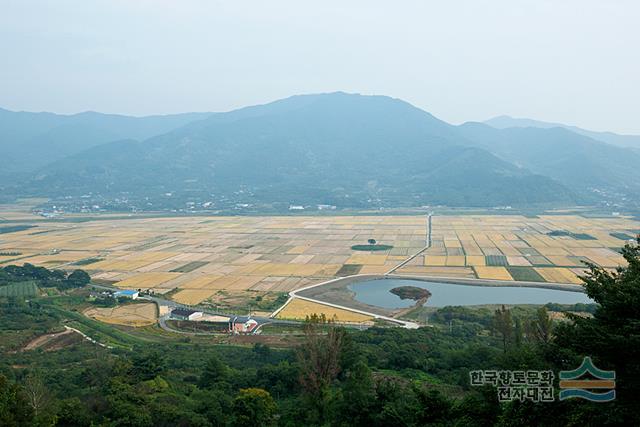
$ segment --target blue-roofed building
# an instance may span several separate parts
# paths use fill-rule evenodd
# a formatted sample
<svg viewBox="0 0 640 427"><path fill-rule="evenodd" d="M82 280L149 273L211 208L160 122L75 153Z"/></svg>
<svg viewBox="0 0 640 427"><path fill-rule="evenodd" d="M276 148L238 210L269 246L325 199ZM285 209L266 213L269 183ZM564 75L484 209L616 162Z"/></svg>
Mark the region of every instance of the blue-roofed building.
<svg viewBox="0 0 640 427"><path fill-rule="evenodd" d="M139 294L139 292L135 290L120 290L122 291L118 291L113 294L115 298L119 298L121 297L134 299L138 298Z"/></svg>

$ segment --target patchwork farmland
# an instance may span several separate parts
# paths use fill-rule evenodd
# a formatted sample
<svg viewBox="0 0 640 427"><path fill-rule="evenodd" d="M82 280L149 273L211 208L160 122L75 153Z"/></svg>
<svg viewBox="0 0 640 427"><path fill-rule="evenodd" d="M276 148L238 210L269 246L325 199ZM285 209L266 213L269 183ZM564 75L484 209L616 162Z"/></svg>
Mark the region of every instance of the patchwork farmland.
<svg viewBox="0 0 640 427"><path fill-rule="evenodd" d="M590 218L568 215L550 215L531 218L515 215L511 216L433 216L432 246L395 273L431 276L477 278L482 279L535 281L561 283L580 283L578 276L584 272L584 261L612 269L625 263L618 250L637 227L638 222L623 218Z"/></svg>
<svg viewBox="0 0 640 427"><path fill-rule="evenodd" d="M0 235L0 265L30 263L50 268L85 269L96 280L112 283L121 288L148 289L185 304L199 304L212 298L221 291L268 293L287 292L337 277L354 274L384 274L424 248L427 241L427 221L425 216L249 217L172 217L146 218L133 216L126 219L106 218L81 222L45 221L13 221L15 225L33 225ZM626 217L588 218L579 216L555 215L534 217L477 215L473 216L434 216L432 220L432 246L395 271L398 275L533 281L561 283L578 283L586 261L612 269L625 262L617 251L640 227L640 223ZM377 245L389 245L384 250L362 251L369 239L375 239Z"/></svg>

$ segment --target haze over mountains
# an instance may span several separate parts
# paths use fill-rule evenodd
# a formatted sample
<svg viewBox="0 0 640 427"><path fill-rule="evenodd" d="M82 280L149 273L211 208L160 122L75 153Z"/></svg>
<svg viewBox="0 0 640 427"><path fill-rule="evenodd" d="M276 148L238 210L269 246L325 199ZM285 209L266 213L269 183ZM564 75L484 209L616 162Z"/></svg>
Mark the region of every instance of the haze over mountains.
<svg viewBox="0 0 640 427"><path fill-rule="evenodd" d="M588 130L579 127L567 125L559 123L547 122L524 118L514 118L506 115L502 115L485 121L484 123L496 128L501 129L516 127L530 127L547 129L550 128L563 128L575 133L586 136L596 140L617 146L640 149L640 135L623 135L610 132L600 132Z"/></svg>
<svg viewBox="0 0 640 427"><path fill-rule="evenodd" d="M629 200L640 193L640 154L628 148L617 147L562 127L504 127L506 120L453 126L401 100L386 97L335 93L299 96L224 113L204 113L136 118L88 113L71 116L0 111L0 134L6 156L3 162L17 179L3 178L7 193L75 197L90 193L110 197L151 198L161 194L183 194L192 203L233 201L257 205L326 204L347 207L446 205L452 206L565 205Z"/></svg>
<svg viewBox="0 0 640 427"><path fill-rule="evenodd" d="M0 108L0 137L3 155L0 159L0 167L4 173L27 172L34 171L51 162L103 143L125 138L143 140L155 135L167 132L175 128L205 117L210 113L191 113L161 116L136 117L88 112L71 115L62 115L50 113L13 112Z"/></svg>

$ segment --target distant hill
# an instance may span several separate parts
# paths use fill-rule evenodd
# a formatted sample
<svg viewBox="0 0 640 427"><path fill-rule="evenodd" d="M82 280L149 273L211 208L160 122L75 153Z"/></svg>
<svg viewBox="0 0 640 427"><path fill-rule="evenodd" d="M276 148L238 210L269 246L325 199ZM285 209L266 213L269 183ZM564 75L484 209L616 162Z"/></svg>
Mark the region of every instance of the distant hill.
<svg viewBox="0 0 640 427"><path fill-rule="evenodd" d="M555 179L577 192L592 193L594 189L605 191L609 193L618 192L631 196L640 194L640 154L630 149L613 146L559 127L551 128L517 127L497 129L481 123L469 122L458 127L460 134L468 140L510 162L535 172Z"/></svg>
<svg viewBox="0 0 640 427"><path fill-rule="evenodd" d="M206 200L233 207L238 203L262 205L321 204L360 208L435 205L462 206L507 206L629 203L640 198L640 154L631 149L615 146L562 127L508 127L501 129L480 122L453 126L403 101L383 96L366 96L340 93L303 95L223 113L205 113L137 118L90 113L68 116L40 113L17 113L0 110L0 133L8 154L1 159L13 180L0 176L0 192L4 194L64 197L90 194L108 199L137 200L136 207L184 207L186 203L203 204Z"/></svg>
<svg viewBox="0 0 640 427"><path fill-rule="evenodd" d="M330 94L296 96L268 104L215 115L141 142L127 140L100 145L57 161L41 169L31 184L32 189L45 188L58 194L88 192L183 191L232 194L236 192L250 192L255 202L306 203L323 203L353 207L384 205L409 206L428 204L443 204L455 206L487 206L541 203L575 203L576 195L554 179L536 174L498 157L462 136L458 129L403 101L381 96L368 96L334 93Z"/></svg>
<svg viewBox="0 0 640 427"><path fill-rule="evenodd" d="M34 171L49 163L104 143L125 138L143 140L158 134L162 134L191 122L209 117L212 113L191 113L161 116L135 117L88 112L71 115L63 115L48 113L17 112L0 109L0 138L3 154L0 158L0 169L4 175Z"/></svg>
<svg viewBox="0 0 640 427"><path fill-rule="evenodd" d="M540 121L524 118L514 118L506 115L502 115L485 121L484 123L495 128L502 129L514 127L526 127L543 128L543 129L560 127L575 133L586 136L599 141L622 147L632 148L640 150L640 135L623 135L610 132L600 132L592 131L573 126L557 123Z"/></svg>

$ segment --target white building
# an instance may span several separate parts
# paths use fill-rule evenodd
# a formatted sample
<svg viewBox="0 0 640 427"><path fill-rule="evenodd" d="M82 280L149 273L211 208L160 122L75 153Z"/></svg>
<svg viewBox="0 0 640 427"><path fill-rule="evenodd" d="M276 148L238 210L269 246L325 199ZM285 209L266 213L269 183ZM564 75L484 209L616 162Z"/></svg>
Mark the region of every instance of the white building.
<svg viewBox="0 0 640 427"><path fill-rule="evenodd" d="M171 311L171 318L176 319L183 320L196 321L203 316L203 312L197 311L181 308L177 308Z"/></svg>
<svg viewBox="0 0 640 427"><path fill-rule="evenodd" d="M115 298L119 298L121 297L134 299L134 300L138 298L139 294L139 292L135 290L121 290L123 291L118 291L113 294Z"/></svg>

